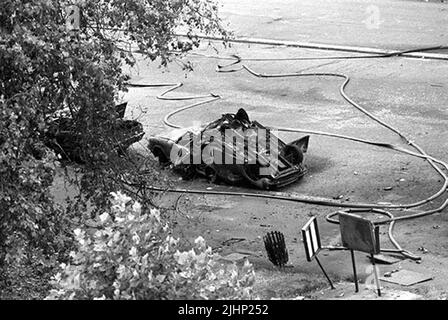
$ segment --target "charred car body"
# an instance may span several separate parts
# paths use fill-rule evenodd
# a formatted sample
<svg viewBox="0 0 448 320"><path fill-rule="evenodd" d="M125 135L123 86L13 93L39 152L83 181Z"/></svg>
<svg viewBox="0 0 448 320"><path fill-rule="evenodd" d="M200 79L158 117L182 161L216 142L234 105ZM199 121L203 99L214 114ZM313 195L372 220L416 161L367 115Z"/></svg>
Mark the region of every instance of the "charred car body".
<svg viewBox="0 0 448 320"><path fill-rule="evenodd" d="M222 180L230 184L236 184L247 183L261 189L271 189L283 187L296 181L307 172L303 162L308 146L309 136L303 137L288 144L279 139L272 130L265 127L256 121L250 121L248 116L244 109L240 109L236 114L223 114L221 118L204 126L173 130L168 133L149 138L149 148L161 164L172 164L175 169L181 171L187 179L198 173L206 177L213 182Z"/></svg>
<svg viewBox="0 0 448 320"><path fill-rule="evenodd" d="M81 135L75 130L74 121L71 117L61 117L50 123L49 129L45 134L45 144L64 159L80 163L83 163L89 155L89 150L84 144ZM127 103L123 103L114 107L117 114L117 118L113 125L112 130L113 134L114 148L120 153L124 153L130 145L142 139L144 135L143 127L140 122L133 120L124 120L123 118L127 107Z"/></svg>

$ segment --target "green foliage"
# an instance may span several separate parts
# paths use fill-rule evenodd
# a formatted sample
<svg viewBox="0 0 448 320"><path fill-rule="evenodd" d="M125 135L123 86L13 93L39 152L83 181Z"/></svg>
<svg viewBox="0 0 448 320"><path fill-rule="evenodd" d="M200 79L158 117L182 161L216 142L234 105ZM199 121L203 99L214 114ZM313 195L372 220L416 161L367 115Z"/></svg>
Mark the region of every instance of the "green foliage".
<svg viewBox="0 0 448 320"><path fill-rule="evenodd" d="M62 264L62 272L57 274L54 281L55 289L51 290L48 299L219 299L234 298L247 299L251 297L251 286L254 280L254 272L252 266L248 261L240 268L235 265L223 265L219 260L220 256L212 253L202 237L196 239L194 248L189 251L179 251L178 241L169 235L169 226L162 219L158 210L154 208L148 212L142 211L141 205L120 192L114 193L111 210L99 216L97 230L81 229L74 230L78 244L77 250L71 253L72 264Z"/></svg>
<svg viewBox="0 0 448 320"><path fill-rule="evenodd" d="M55 155L46 148L44 144L51 123L63 115L71 117L73 124L71 129L79 135L88 161L83 173L87 179L85 195L97 197L94 203L104 205L107 201L106 192L115 187L118 167L107 163L116 156L112 129L117 116L112 110L120 91L125 89L125 83L129 78L122 72L123 64L134 64L133 48L138 48L139 52L152 61L159 57L161 65L166 65L174 54L182 54L198 45L197 33L215 33L226 35L216 16L216 6L213 1L197 0L156 0L152 1L122 0L2 0L0 14L0 287L5 285L8 266L25 256L42 252L41 261L55 261L54 252L62 255L71 245L71 227L74 216L84 214L79 209L65 212L55 204L49 192L58 163ZM74 4L81 10L80 28L76 32L66 29L66 7ZM186 40L179 40L174 34L177 27L190 34Z"/></svg>
<svg viewBox="0 0 448 320"><path fill-rule="evenodd" d="M18 103L8 104L2 99L0 99L0 141L1 146L0 151L0 271L0 287L8 285L6 277L9 265L15 266L30 253L43 264L50 264L64 257L64 250L68 248L73 237L69 232L70 222L69 217L59 207L55 205L48 189L52 183L57 164L54 160L54 155L49 152L43 152L44 148L38 141L32 147L29 143L33 137L34 133L27 130L30 125L30 114L34 114L32 109L22 108ZM39 154L36 158L33 154Z"/></svg>

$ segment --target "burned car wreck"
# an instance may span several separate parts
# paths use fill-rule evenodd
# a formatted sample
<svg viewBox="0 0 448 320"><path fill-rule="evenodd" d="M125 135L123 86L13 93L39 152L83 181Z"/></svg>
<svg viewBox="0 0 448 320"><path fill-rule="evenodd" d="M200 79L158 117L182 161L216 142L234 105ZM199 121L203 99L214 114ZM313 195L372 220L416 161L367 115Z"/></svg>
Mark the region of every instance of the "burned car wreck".
<svg viewBox="0 0 448 320"><path fill-rule="evenodd" d="M245 109L239 109L236 114L223 114L221 118L203 126L178 129L150 138L148 147L161 164L166 165L171 164L175 170L180 171L186 179L198 174L205 176L213 183L221 180L231 185L247 183L254 187L261 189L273 189L283 187L296 181L306 173L306 169L303 163L304 155L308 148L309 136L303 137L288 144L279 139L271 129L265 127L256 121L250 121Z"/></svg>
<svg viewBox="0 0 448 320"><path fill-rule="evenodd" d="M45 133L44 139L46 146L52 149L55 153L60 155L62 159L72 161L79 163L84 163L89 154L89 149L82 140L81 134L76 131L74 120L70 117L60 117L51 122L49 126L49 130ZM115 111L117 116L115 121L112 125L113 138L112 136L113 148L120 154L124 153L130 145L142 139L144 135L143 127L140 122L133 120L123 120L128 103L123 103L115 106Z"/></svg>

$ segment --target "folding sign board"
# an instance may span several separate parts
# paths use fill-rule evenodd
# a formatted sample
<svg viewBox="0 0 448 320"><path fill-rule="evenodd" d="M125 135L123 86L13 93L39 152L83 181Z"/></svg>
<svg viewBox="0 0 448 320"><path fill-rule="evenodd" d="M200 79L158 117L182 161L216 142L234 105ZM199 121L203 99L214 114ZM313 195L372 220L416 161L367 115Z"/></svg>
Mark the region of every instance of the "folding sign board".
<svg viewBox="0 0 448 320"><path fill-rule="evenodd" d="M302 235L305 248L306 256L307 260L310 261L316 256L321 249L321 245L320 238L317 221L316 217L312 217L306 224L302 229Z"/></svg>
<svg viewBox="0 0 448 320"><path fill-rule="evenodd" d="M371 254L379 254L380 250L375 233L375 228L373 223L369 220L353 214L345 213L339 213L339 222L342 241L343 246L351 250L365 252Z"/></svg>

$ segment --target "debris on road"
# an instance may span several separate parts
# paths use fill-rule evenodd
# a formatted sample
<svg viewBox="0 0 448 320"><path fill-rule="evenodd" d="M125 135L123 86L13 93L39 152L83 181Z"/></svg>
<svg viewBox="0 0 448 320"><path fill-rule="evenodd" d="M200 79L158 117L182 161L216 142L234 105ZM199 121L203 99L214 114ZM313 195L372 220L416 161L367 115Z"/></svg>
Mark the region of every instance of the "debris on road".
<svg viewBox="0 0 448 320"><path fill-rule="evenodd" d="M385 274L382 276L387 277L389 278L392 277L392 274L397 272L401 269L395 269L389 272L383 273Z"/></svg>
<svg viewBox="0 0 448 320"><path fill-rule="evenodd" d="M375 254L377 255L374 255L375 262L382 264L393 264L398 262L402 260L400 259L392 256L380 254ZM371 259L371 258L369 255L368 257Z"/></svg>
<svg viewBox="0 0 448 320"><path fill-rule="evenodd" d="M419 273L407 270L402 270L392 273L388 276L385 275L379 279L388 282L405 286L410 286L419 283L431 280L433 279L433 277Z"/></svg>
<svg viewBox="0 0 448 320"><path fill-rule="evenodd" d="M224 246L228 246L247 240L244 238L233 238L233 237L229 239L222 242L222 245Z"/></svg>
<svg viewBox="0 0 448 320"><path fill-rule="evenodd" d="M288 252L286 247L284 235L281 232L275 231L266 234L263 239L264 239L265 248L269 259L274 265L281 267L285 266L289 259Z"/></svg>
<svg viewBox="0 0 448 320"><path fill-rule="evenodd" d="M421 251L424 253L428 253L429 252L426 248L422 246L423 247L420 247L416 250Z"/></svg>
<svg viewBox="0 0 448 320"><path fill-rule="evenodd" d="M238 253L232 253L228 255L221 258L221 260L223 260L231 262L238 262L247 258L250 255Z"/></svg>

